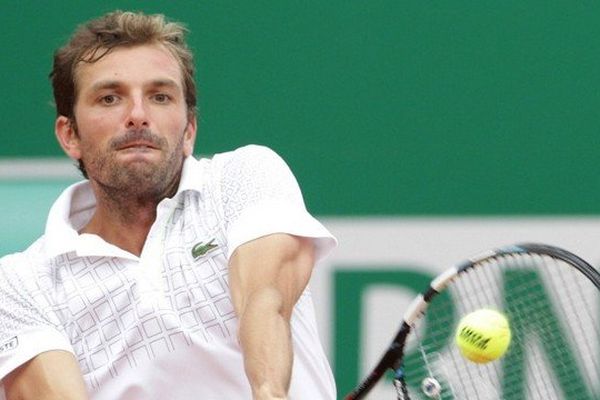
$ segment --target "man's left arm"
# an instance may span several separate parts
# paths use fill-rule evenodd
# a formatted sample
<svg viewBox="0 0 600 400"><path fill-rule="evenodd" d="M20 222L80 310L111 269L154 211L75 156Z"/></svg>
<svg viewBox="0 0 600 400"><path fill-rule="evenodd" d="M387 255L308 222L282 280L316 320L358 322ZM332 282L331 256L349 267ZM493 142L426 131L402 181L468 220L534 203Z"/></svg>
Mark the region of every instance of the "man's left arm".
<svg viewBox="0 0 600 400"><path fill-rule="evenodd" d="M286 399L290 383L293 360L293 351L290 326L290 320L294 306L304 290L310 278L315 259L312 239L281 233L276 233L256 239L241 245L235 250L230 259L230 267L229 282L235 309L239 320L239 338L243 353L245 370L252 389L254 400L279 399Z"/></svg>

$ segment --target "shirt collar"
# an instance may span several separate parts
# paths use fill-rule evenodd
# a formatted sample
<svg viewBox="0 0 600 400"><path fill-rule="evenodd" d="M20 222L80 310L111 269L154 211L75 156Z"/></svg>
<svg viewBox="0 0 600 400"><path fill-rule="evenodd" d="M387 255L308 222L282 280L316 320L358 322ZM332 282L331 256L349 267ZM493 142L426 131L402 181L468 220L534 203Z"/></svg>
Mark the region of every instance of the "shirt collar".
<svg viewBox="0 0 600 400"><path fill-rule="evenodd" d="M48 256L55 257L70 252L74 252L79 256L115 256L138 260L136 256L104 241L96 235L81 234L77 233L91 218L96 207L96 200L89 181L85 180L73 184L64 190L51 207L46 223L45 234L47 244ZM178 197L185 191L201 191L202 182L204 175L201 171L203 167L203 161L199 161L191 156L184 160L181 179L178 189L174 197Z"/></svg>
<svg viewBox="0 0 600 400"><path fill-rule="evenodd" d="M202 188L205 175L204 171L204 166L207 161L206 159L197 160L193 156L189 156L184 161L181 178L178 189L174 197L176 197L183 192L189 190L200 192Z"/></svg>

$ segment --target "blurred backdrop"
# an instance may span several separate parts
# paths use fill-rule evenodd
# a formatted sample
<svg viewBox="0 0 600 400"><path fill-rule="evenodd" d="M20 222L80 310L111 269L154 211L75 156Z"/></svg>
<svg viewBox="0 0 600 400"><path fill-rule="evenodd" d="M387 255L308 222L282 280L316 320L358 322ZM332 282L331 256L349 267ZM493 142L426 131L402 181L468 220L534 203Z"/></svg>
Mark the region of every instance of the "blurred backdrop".
<svg viewBox="0 0 600 400"><path fill-rule="evenodd" d="M314 289L324 338L335 367L340 392L346 391L374 360L391 336L402 313L402 303L420 289L418 283L471 253L520 240L548 241L575 251L594 262L600 258L597 242L600 231L600 185L597 147L600 123L600 2L535 1L295 1L150 1L25 1L4 3L0 14L2 54L0 65L4 95L0 96L0 213L4 223L0 233L0 254L17 251L43 233L46 213L57 193L79 177L56 143L53 131L55 112L48 78L54 49L63 44L78 24L116 8L164 14L188 25L190 46L195 50L199 96L199 132L195 153L208 155L251 143L269 145L287 160L299 180L309 209L327 223L340 240L340 249L316 271ZM336 292L336 283L348 270L357 282L373 282L367 294L357 285L362 301L356 308L343 308L344 292ZM366 279L373 271L387 271L383 281ZM368 310L379 310L391 303L384 313L370 312L368 323L359 317Z"/></svg>

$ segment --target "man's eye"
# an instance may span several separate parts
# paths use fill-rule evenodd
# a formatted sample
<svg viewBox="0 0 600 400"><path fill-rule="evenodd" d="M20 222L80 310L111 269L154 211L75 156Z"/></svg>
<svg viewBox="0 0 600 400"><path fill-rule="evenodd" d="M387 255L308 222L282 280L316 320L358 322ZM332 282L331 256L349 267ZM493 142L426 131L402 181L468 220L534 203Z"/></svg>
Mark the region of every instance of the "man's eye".
<svg viewBox="0 0 600 400"><path fill-rule="evenodd" d="M111 105L116 103L118 99L117 96L113 95L107 95L100 98L100 102L105 105Z"/></svg>
<svg viewBox="0 0 600 400"><path fill-rule="evenodd" d="M154 100L158 103L166 103L170 100L170 96L160 93L154 95Z"/></svg>

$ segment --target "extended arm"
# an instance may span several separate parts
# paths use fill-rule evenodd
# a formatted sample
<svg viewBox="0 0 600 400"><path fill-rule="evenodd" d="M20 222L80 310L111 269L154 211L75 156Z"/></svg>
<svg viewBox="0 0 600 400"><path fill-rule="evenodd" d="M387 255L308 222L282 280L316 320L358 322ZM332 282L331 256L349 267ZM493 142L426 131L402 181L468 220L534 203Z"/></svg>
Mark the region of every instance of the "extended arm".
<svg viewBox="0 0 600 400"><path fill-rule="evenodd" d="M239 319L239 337L244 357L245 371L250 383L254 400L279 399L286 399L290 381L293 357L290 327L290 319L294 306L305 288L310 278L314 262L313 240L284 234L272 234L241 245L233 254L230 261L230 276L229 281L235 309Z"/></svg>
<svg viewBox="0 0 600 400"><path fill-rule="evenodd" d="M3 379L4 387L7 400L84 400L88 398L79 365L71 353L64 351L49 351L40 354L12 372Z"/></svg>

